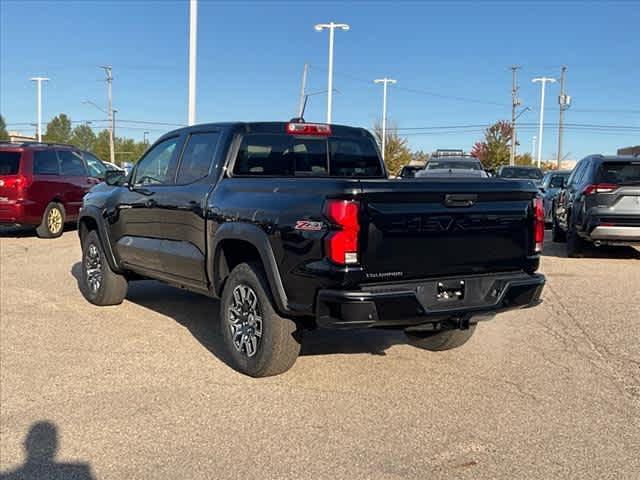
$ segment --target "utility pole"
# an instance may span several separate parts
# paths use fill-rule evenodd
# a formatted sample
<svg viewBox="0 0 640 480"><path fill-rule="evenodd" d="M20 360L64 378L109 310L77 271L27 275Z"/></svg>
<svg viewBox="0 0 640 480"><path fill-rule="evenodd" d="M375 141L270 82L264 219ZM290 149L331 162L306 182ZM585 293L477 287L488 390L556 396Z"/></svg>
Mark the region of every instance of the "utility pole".
<svg viewBox="0 0 640 480"><path fill-rule="evenodd" d="M302 79L298 111L298 118L301 118L303 115L305 101L308 70L309 65L306 62L304 65Z"/></svg>
<svg viewBox="0 0 640 480"><path fill-rule="evenodd" d="M532 138L532 142L531 153L532 159L535 157L536 145L537 136L534 135Z"/></svg>
<svg viewBox="0 0 640 480"><path fill-rule="evenodd" d="M325 29L329 29L329 56L328 75L327 120L327 124L330 124L332 120L332 108L333 86L333 69L334 47L334 32L336 28L338 28L344 31L348 31L351 27L347 24L340 24L331 22L328 24L316 24L314 27L316 31L320 32Z"/></svg>
<svg viewBox="0 0 640 480"><path fill-rule="evenodd" d="M146 145L148 145L148 139L149 131L144 131L143 134L143 143Z"/></svg>
<svg viewBox="0 0 640 480"><path fill-rule="evenodd" d="M560 169L562 158L563 129L564 111L569 108L571 100L570 96L566 95L565 88L565 81L567 66L563 65L561 68L560 87L560 94L558 98L559 108L559 120L558 141L557 164L557 168Z"/></svg>
<svg viewBox="0 0 640 480"><path fill-rule="evenodd" d="M36 82L37 88L37 123L36 127L37 131L37 138L38 142L42 142L42 108L41 104L42 96L41 90L43 81L49 81L49 78L43 77L33 77L29 80Z"/></svg>
<svg viewBox="0 0 640 480"><path fill-rule="evenodd" d="M189 39L189 68L188 91L188 125L193 125L196 121L196 71L197 49L197 11L198 5L197 0L190 0L190 16Z"/></svg>
<svg viewBox="0 0 640 480"><path fill-rule="evenodd" d="M538 142L537 161L537 165L539 169L541 165L543 134L544 110L545 86L547 82L551 83L555 83L557 79L546 77L540 77L532 79L532 83L541 83L541 95L540 116L539 123Z"/></svg>
<svg viewBox="0 0 640 480"><path fill-rule="evenodd" d="M373 82L377 84L382 83L383 85L383 103L382 126L382 157L383 161L385 160L386 138L387 111L387 98L388 84L394 84L398 82L394 79L385 77L381 79L375 79Z"/></svg>
<svg viewBox="0 0 640 480"><path fill-rule="evenodd" d="M512 167L515 163L516 147L517 140L516 131L516 108L520 105L520 101L518 97L518 92L519 88L517 84L517 70L521 68L520 66L514 66L511 66L512 74L512 120L511 124L512 128L511 149L510 154L510 164Z"/></svg>
<svg viewBox="0 0 640 480"><path fill-rule="evenodd" d="M108 88L108 117L110 125L109 131L110 141L110 162L115 164L115 148L114 125L114 118L112 100L112 83L113 79L112 72L112 67L109 65L99 67L105 70L107 86Z"/></svg>
<svg viewBox="0 0 640 480"><path fill-rule="evenodd" d="M115 117L118 110L114 109L112 111L112 133L114 140L114 156L115 154L115 139L117 138L116 135L116 126Z"/></svg>

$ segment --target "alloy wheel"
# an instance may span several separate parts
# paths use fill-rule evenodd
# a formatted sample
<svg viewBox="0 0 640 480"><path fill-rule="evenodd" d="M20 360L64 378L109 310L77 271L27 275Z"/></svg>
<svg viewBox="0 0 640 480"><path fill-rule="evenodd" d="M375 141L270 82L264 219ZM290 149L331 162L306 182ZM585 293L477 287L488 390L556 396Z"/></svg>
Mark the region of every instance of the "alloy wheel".
<svg viewBox="0 0 640 480"><path fill-rule="evenodd" d="M52 234L57 234L62 228L63 224L61 211L57 208L50 208L47 218L47 226L49 230Z"/></svg>
<svg viewBox="0 0 640 480"><path fill-rule="evenodd" d="M258 297L255 291L249 286L242 284L235 287L232 293L232 303L228 310L228 314L227 318L234 346L238 352L244 353L248 357L253 357L257 352L261 337L262 337L263 321Z"/></svg>
<svg viewBox="0 0 640 480"><path fill-rule="evenodd" d="M92 293L97 293L101 286L103 277L102 263L100 253L98 248L94 243L90 243L87 248L87 251L85 257L85 279L88 286Z"/></svg>

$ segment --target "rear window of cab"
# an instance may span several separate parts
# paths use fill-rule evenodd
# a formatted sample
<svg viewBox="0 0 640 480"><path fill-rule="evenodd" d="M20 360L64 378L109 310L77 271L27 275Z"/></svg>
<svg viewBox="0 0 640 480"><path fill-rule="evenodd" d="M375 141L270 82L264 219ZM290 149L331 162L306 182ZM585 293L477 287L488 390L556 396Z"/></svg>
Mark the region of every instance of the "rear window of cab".
<svg viewBox="0 0 640 480"><path fill-rule="evenodd" d="M367 137L315 137L265 133L245 134L240 146L232 174L244 176L268 176L285 177L289 176L334 177L381 177L383 174L380 160L373 141Z"/></svg>

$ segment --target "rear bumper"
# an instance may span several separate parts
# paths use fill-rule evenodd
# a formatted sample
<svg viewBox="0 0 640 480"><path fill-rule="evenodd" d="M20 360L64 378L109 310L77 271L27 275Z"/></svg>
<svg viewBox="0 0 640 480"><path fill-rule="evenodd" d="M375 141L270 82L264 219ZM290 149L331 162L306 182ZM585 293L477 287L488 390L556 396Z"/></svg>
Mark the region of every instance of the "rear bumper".
<svg viewBox="0 0 640 480"><path fill-rule="evenodd" d="M22 200L10 200L0 202L0 224L7 225L38 225L40 222L42 213L38 216L34 211L37 205L33 202Z"/></svg>
<svg viewBox="0 0 640 480"><path fill-rule="evenodd" d="M545 278L542 274L508 273L432 279L415 282L388 284L363 288L357 291L329 290L322 290L318 293L316 312L316 321L318 326L328 328L405 328L420 325L438 330L440 322L452 321L467 325L492 314L514 309L534 306L540 303L540 296L545 283ZM453 284L457 282L465 282L464 297L460 299L437 299L438 284Z"/></svg>
<svg viewBox="0 0 640 480"><path fill-rule="evenodd" d="M628 226L597 226L591 232L590 236L593 240L625 242L635 243L640 242L640 227Z"/></svg>
<svg viewBox="0 0 640 480"><path fill-rule="evenodd" d="M586 235L589 240L611 244L635 244L640 243L640 215L618 214L612 214L612 212L600 209L592 209L586 220Z"/></svg>

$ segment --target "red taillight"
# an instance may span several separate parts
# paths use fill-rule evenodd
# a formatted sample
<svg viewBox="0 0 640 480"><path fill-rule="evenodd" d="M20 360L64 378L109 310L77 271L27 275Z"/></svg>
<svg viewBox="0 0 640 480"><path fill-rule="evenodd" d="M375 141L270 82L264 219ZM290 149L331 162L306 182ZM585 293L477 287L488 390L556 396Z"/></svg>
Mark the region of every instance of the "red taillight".
<svg viewBox="0 0 640 480"><path fill-rule="evenodd" d="M360 230L359 219L359 205L356 201L342 200L329 200L325 203L324 212L325 216L340 229L330 232L325 241L325 249L327 257L336 264L345 265L358 263L358 235Z"/></svg>
<svg viewBox="0 0 640 480"><path fill-rule="evenodd" d="M534 209L534 253L538 253L542 252L544 240L544 229L545 225L544 220L544 207L542 198L535 198L533 203Z"/></svg>
<svg viewBox="0 0 640 480"><path fill-rule="evenodd" d="M609 193L614 191L619 187L615 184L605 183L600 183L598 184L591 184L586 187L583 192L584 195L589 195L597 193Z"/></svg>
<svg viewBox="0 0 640 480"><path fill-rule="evenodd" d="M0 185L7 189L12 188L10 189L20 190L27 186L27 177L20 175L15 176L7 177L0 180Z"/></svg>
<svg viewBox="0 0 640 480"><path fill-rule="evenodd" d="M326 124L294 123L289 123L286 128L287 134L298 135L325 136L330 136L332 132L331 130L331 126Z"/></svg>

